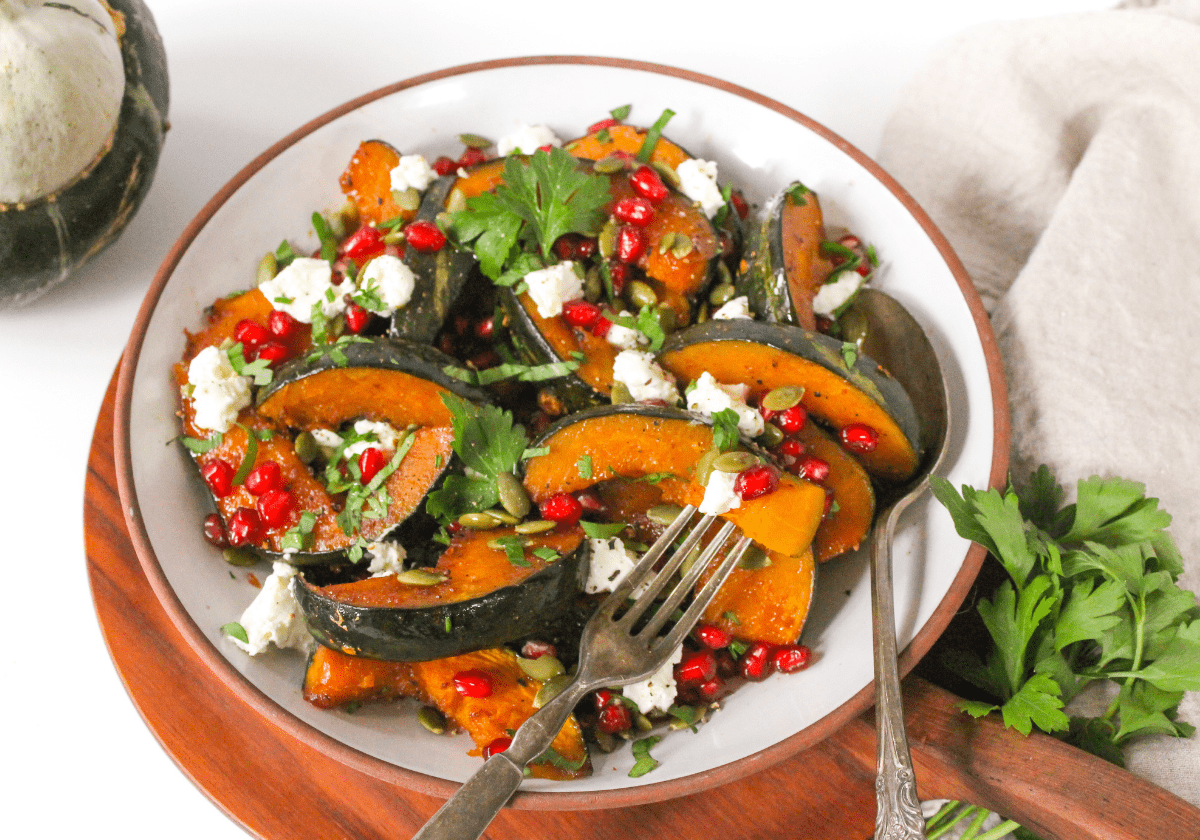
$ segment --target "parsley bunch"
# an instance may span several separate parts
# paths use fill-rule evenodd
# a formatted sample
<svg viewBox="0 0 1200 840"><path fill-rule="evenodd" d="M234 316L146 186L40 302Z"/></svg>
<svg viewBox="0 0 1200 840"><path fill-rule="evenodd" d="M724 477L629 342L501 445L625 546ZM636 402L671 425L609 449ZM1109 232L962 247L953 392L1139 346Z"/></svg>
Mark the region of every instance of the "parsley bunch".
<svg viewBox="0 0 1200 840"><path fill-rule="evenodd" d="M1121 765L1121 749L1130 739L1146 732L1187 737L1195 728L1175 717L1184 692L1200 690L1200 612L1194 595L1175 584L1183 566L1177 547L1166 529L1172 519L1135 481L1094 477L1078 482L1076 503L1064 506L1065 493L1044 465L1021 491L978 491L964 485L961 496L942 478L931 479L934 494L949 511L959 534L984 546L1005 570L1004 579L976 604L989 647L984 654L950 647L943 654L944 664L993 699L964 701L963 710L977 717L998 709L1006 725L1028 734L1034 726ZM1063 707L1087 685L1108 680L1120 687L1105 713L1095 718L1068 718Z"/></svg>

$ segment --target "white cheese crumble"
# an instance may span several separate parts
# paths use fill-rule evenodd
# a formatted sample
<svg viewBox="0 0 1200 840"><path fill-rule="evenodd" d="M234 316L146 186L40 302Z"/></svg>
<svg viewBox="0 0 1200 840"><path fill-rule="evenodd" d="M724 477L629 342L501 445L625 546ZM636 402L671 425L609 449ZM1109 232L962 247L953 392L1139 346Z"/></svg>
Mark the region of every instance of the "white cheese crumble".
<svg viewBox="0 0 1200 840"><path fill-rule="evenodd" d="M674 376L660 367L649 352L632 349L627 349L620 352L614 361L613 379L624 384L635 401L662 400L672 406L678 402L678 392Z"/></svg>
<svg viewBox="0 0 1200 840"><path fill-rule="evenodd" d="M591 594L613 591L635 566L636 556L626 548L620 538L603 539L597 538L589 538L591 557L588 575L585 585L585 592Z"/></svg>
<svg viewBox="0 0 1200 840"><path fill-rule="evenodd" d="M711 473L705 487L704 497L698 509L701 514L721 514L740 507L741 500L733 489L737 474L724 472L714 469Z"/></svg>
<svg viewBox="0 0 1200 840"><path fill-rule="evenodd" d="M401 155L398 165L390 171L390 182L392 190L402 192L411 188L420 191L424 191L436 177L436 173L421 154Z"/></svg>
<svg viewBox="0 0 1200 840"><path fill-rule="evenodd" d="M746 403L749 387L743 384L721 385L709 372L704 371L696 381L694 386L686 394L688 410L699 414L706 420L711 421L713 415L723 410L732 409L738 416L738 429L742 434L752 438L756 437L764 432L765 424L759 411Z"/></svg>
<svg viewBox="0 0 1200 840"><path fill-rule="evenodd" d="M399 434L398 430L386 423L367 420L357 420L353 427L357 434L371 436L372 440L361 440L347 446L343 452L343 456L347 459L356 457L369 448L379 448L389 453L395 450Z"/></svg>
<svg viewBox="0 0 1200 840"><path fill-rule="evenodd" d="M191 397L194 414L193 424L199 428L224 433L232 426L241 410L251 403L250 378L236 374L226 353L213 345L200 351L190 362L188 370L188 382L192 387Z"/></svg>
<svg viewBox="0 0 1200 840"><path fill-rule="evenodd" d="M544 146L562 147L562 142L551 129L544 125L534 125L522 124L514 131L500 138L497 142L497 151L500 156L506 156L513 153L530 155Z"/></svg>
<svg viewBox="0 0 1200 840"><path fill-rule="evenodd" d="M372 577L386 576L401 573L404 569L404 562L406 558L406 551L402 545L393 542L369 543L365 549L371 555L368 570Z"/></svg>
<svg viewBox="0 0 1200 840"><path fill-rule="evenodd" d="M241 616L240 623L247 633L248 642L231 639L239 647L251 655L257 655L263 652L272 644L279 648L293 648L306 652L311 649L312 641L291 588L298 570L289 564L277 561L273 565L272 574L267 578L258 594Z"/></svg>
<svg viewBox="0 0 1200 840"><path fill-rule="evenodd" d="M550 318L561 314L563 303L583 297L582 279L575 273L573 261L564 261L549 267L531 272L524 277L531 299L535 302L538 313L542 318Z"/></svg>
<svg viewBox="0 0 1200 840"><path fill-rule="evenodd" d="M699 159L689 159L680 163L676 169L680 182L680 191L699 205L707 217L712 218L726 202L716 181L717 175L717 163L713 161L706 161Z"/></svg>
<svg viewBox="0 0 1200 840"><path fill-rule="evenodd" d="M733 298L711 314L711 320L753 319L753 315L750 313L748 297L743 295Z"/></svg>
<svg viewBox="0 0 1200 840"><path fill-rule="evenodd" d="M283 311L302 323L311 323L313 306L320 303L321 311L326 318L332 318L345 310L344 293L332 284L332 268L324 259L300 257L295 259L273 278L260 284L259 288L275 309Z"/></svg>
<svg viewBox="0 0 1200 840"><path fill-rule="evenodd" d="M313 429L310 433L319 446L329 449L335 449L342 444L344 440L342 436L331 430L325 429Z"/></svg>
<svg viewBox="0 0 1200 840"><path fill-rule="evenodd" d="M655 709L665 712L670 709L676 697L677 689L673 667L682 660L682 646L680 646L664 664L646 680L623 687L622 694L635 703L642 714L647 714Z"/></svg>
<svg viewBox="0 0 1200 840"><path fill-rule="evenodd" d="M844 270L836 275L821 286L813 300L813 309L816 314L832 318L837 310L862 286L865 278L856 271L850 270Z"/></svg>
<svg viewBox="0 0 1200 840"><path fill-rule="evenodd" d="M605 337L609 343L622 349L635 349L639 346L649 344L649 338L639 330L621 325L614 322L609 329ZM626 310L621 310L620 317L634 317Z"/></svg>
<svg viewBox="0 0 1200 840"><path fill-rule="evenodd" d="M383 308L371 310L385 317L390 315L407 304L411 300L415 287L415 276L411 269L398 257L388 254L383 254L369 261L358 277L358 288L365 291L373 289L383 303Z"/></svg>

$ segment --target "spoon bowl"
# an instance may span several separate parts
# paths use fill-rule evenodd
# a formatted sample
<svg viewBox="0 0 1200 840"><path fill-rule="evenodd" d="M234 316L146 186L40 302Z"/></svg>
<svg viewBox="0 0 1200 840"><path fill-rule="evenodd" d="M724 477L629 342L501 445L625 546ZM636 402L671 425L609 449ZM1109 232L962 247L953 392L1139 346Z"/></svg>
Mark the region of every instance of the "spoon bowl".
<svg viewBox="0 0 1200 840"><path fill-rule="evenodd" d="M942 463L950 426L948 390L938 359L923 328L897 300L875 289L863 289L854 305L865 318L867 329L861 350L888 370L907 391L917 411L921 462L917 472L904 484L886 490L882 495L884 504L873 525L870 548L876 697L877 763L876 791L877 795L876 839L902 840L926 837L905 730L898 671L891 552L896 525L902 511L928 488L928 478Z"/></svg>

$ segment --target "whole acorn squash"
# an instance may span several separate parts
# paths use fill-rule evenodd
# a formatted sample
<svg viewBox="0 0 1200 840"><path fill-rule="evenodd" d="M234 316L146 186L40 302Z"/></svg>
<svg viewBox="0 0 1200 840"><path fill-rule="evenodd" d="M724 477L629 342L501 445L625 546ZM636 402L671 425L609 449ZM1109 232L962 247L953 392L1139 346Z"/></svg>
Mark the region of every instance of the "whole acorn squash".
<svg viewBox="0 0 1200 840"><path fill-rule="evenodd" d="M35 0L0 0L0 119L0 308L25 304L64 280L70 273L113 242L132 217L149 188L167 130L168 80L165 53L151 14L141 0L66 0L49 4Z"/></svg>

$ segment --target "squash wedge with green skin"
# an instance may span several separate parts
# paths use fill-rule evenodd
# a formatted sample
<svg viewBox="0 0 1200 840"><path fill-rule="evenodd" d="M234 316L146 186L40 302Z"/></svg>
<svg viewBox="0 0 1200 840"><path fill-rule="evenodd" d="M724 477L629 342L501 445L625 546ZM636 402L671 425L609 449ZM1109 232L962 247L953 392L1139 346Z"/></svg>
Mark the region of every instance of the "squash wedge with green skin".
<svg viewBox="0 0 1200 840"><path fill-rule="evenodd" d="M411 220L414 213L400 208L393 197L391 185L391 172L400 162L400 152L384 140L372 139L360 143L338 181L345 195L357 206L360 223L376 226L391 219Z"/></svg>
<svg viewBox="0 0 1200 840"><path fill-rule="evenodd" d="M754 568L736 568L703 613L702 621L724 629L736 639L748 643L762 641L777 645L793 644L799 639L810 611L816 584L817 568L812 549L793 556L772 552L767 553L769 562ZM707 569L696 587L707 581L709 574Z"/></svg>
<svg viewBox="0 0 1200 840"><path fill-rule="evenodd" d="M685 411L663 407L625 404L598 407L571 415L548 428L534 446L549 450L525 462L524 486L537 504L559 493L574 493L606 480L616 478L652 480L663 493L663 501L699 505L705 488L692 480L696 463L713 447L712 428ZM790 556L808 550L825 508L825 491L819 486L785 473L774 492L746 502L722 515L764 548Z"/></svg>
<svg viewBox="0 0 1200 840"><path fill-rule="evenodd" d="M828 463L831 471L822 484L833 495L833 504L818 528L813 543L814 556L818 562L825 562L846 552L856 550L870 530L875 510L875 493L869 476L859 462L817 424L809 422L797 434L797 439L804 444L806 451Z"/></svg>
<svg viewBox="0 0 1200 840"><path fill-rule="evenodd" d="M428 585L402 582L395 574L318 588L301 581L295 588L296 596L311 633L321 644L350 655L393 661L426 661L497 646L534 632L550 619L570 608L585 583L590 559L590 546L579 527L520 538L510 527L488 531L465 531L453 538L431 572L443 578ZM515 558L495 540L509 540L519 553Z"/></svg>
<svg viewBox="0 0 1200 840"><path fill-rule="evenodd" d="M904 481L913 474L919 462L919 428L915 410L904 388L881 366L834 338L792 326L741 319L705 322L668 336L658 357L659 364L684 382L697 379L705 370L722 383L743 383L758 396L783 385L804 387L802 402L809 414L837 430L853 423L865 423L879 434L878 446L872 451L855 455L872 476L889 481Z"/></svg>

